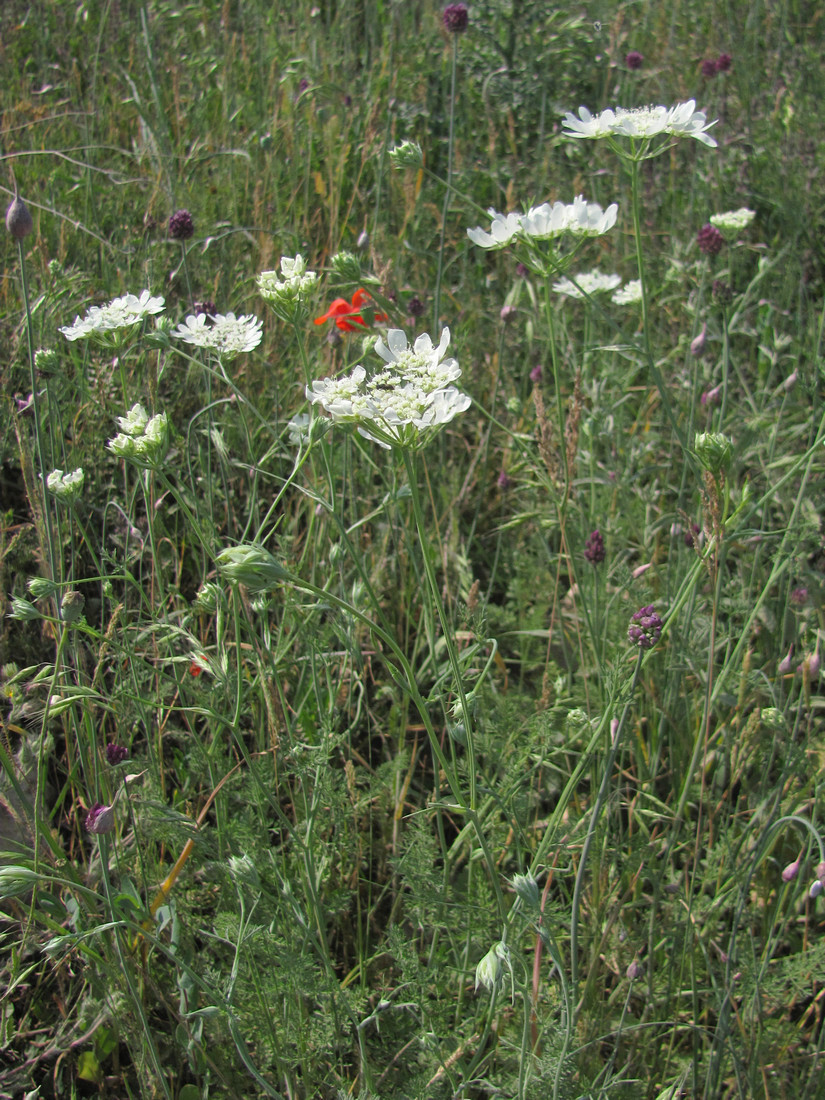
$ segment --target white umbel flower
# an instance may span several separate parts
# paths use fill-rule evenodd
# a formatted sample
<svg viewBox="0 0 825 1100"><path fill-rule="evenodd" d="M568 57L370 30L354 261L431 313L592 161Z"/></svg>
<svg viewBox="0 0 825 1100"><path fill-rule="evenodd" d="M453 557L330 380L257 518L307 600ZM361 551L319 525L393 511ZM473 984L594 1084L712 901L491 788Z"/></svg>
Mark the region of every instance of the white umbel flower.
<svg viewBox="0 0 825 1100"><path fill-rule="evenodd" d="M150 418L141 405L136 403L126 417L119 417L118 421L122 431L107 443L107 449L115 456L129 461L142 468L157 469L161 467L168 451L170 440L170 430L166 413L160 413Z"/></svg>
<svg viewBox="0 0 825 1100"><path fill-rule="evenodd" d="M606 275L596 269L591 272L579 274L575 278L575 283L565 278L552 285L555 292L574 298L580 298L612 290L621 284L621 277L616 274Z"/></svg>
<svg viewBox="0 0 825 1100"><path fill-rule="evenodd" d="M618 208L617 204L611 204L605 211L598 203L586 201L583 196L578 196L572 203L566 204L559 201L530 208L526 214L511 213L506 216L491 210L492 222L490 233L478 227L467 230L468 235L475 244L488 249L504 247L517 236L538 240L548 240L567 234L574 236L599 236L609 231L616 223Z"/></svg>
<svg viewBox="0 0 825 1100"><path fill-rule="evenodd" d="M61 469L55 469L48 475L46 482L49 492L58 499L66 503L72 503L81 493L85 477L83 468L77 468L73 471L64 473Z"/></svg>
<svg viewBox="0 0 825 1100"><path fill-rule="evenodd" d="M472 400L451 384L462 374L456 359L444 357L450 342L449 329L445 327L436 347L428 334L419 335L411 348L403 331L395 329L388 330L386 342L378 338L374 349L384 361L384 367L369 378L363 365L356 367L350 375L341 379L326 378L307 387L306 396L310 402L319 404L333 421L357 425L361 434L383 446L414 446L420 443L422 435L447 423L470 406Z"/></svg>
<svg viewBox="0 0 825 1100"><path fill-rule="evenodd" d="M616 291L611 297L611 301L620 305L627 305L636 303L642 301L642 285L640 280L632 280Z"/></svg>
<svg viewBox="0 0 825 1100"><path fill-rule="evenodd" d="M708 123L704 112L697 111L694 99L669 108L662 106L652 106L630 109L620 107L606 110L595 116L584 106L579 108L578 116L568 112L563 119L566 137L593 139L616 137L627 137L637 140L649 140L661 135L690 136L710 147L716 147L717 141L707 132L716 122Z"/></svg>
<svg viewBox="0 0 825 1100"><path fill-rule="evenodd" d="M710 223L724 234L737 234L749 226L755 217L755 212L744 207L735 211L731 211L710 215Z"/></svg>
<svg viewBox="0 0 825 1100"><path fill-rule="evenodd" d="M267 301L275 303L286 299L290 301L307 295L316 286L318 279L317 273L307 270L306 262L299 253L294 258L282 257L280 262L281 278L276 271L267 271L260 273L257 280L260 294Z"/></svg>
<svg viewBox="0 0 825 1100"><path fill-rule="evenodd" d="M207 317L203 313L187 316L184 322L171 334L191 345L215 350L222 358L230 359L241 353L250 352L261 343L262 335L262 322L252 315L244 315L237 317L231 312L225 315L217 314L211 318L212 324L207 324Z"/></svg>
<svg viewBox="0 0 825 1100"><path fill-rule="evenodd" d="M70 326L64 326L60 330L70 342L91 337L103 337L110 332L135 325L149 316L162 312L165 304L163 297L153 297L148 290L144 290L139 297L131 294L116 298L103 307L91 306L83 318L76 316L74 323Z"/></svg>

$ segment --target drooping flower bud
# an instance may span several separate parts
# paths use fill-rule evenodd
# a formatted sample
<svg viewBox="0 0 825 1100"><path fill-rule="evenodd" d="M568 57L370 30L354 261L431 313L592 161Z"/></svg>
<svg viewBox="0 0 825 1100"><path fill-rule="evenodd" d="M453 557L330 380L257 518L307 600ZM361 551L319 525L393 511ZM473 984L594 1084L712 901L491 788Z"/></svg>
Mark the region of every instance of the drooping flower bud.
<svg viewBox="0 0 825 1100"><path fill-rule="evenodd" d="M64 595L61 601L60 618L67 623L73 623L79 620L83 613L85 605L85 598L83 594L76 590L69 590Z"/></svg>
<svg viewBox="0 0 825 1100"><path fill-rule="evenodd" d="M88 811L85 818L85 827L87 831L95 835L105 834L113 831L115 823L113 805L105 805L96 801Z"/></svg>
<svg viewBox="0 0 825 1100"><path fill-rule="evenodd" d="M9 233L17 240L22 240L33 231L33 220L28 208L19 195L15 194L14 199L7 209L6 214L6 227Z"/></svg>
<svg viewBox="0 0 825 1100"><path fill-rule="evenodd" d="M729 470L733 455L733 445L731 440L721 433L696 433L694 441L694 450L699 461L703 467L716 477L720 472Z"/></svg>
<svg viewBox="0 0 825 1100"><path fill-rule="evenodd" d="M289 576L287 572L269 551L257 544L242 544L223 550L217 557L217 563L222 573L230 582L243 584L252 592L263 592Z"/></svg>

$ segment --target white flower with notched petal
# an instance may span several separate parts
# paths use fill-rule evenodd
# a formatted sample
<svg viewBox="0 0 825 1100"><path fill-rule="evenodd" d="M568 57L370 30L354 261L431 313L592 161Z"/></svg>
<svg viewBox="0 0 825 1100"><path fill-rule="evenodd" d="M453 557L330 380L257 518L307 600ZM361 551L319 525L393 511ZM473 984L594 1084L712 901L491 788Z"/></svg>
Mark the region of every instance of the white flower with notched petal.
<svg viewBox="0 0 825 1100"><path fill-rule="evenodd" d="M113 300L105 306L91 306L83 318L76 316L74 323L70 326L61 327L60 331L71 341L92 337L105 338L108 333L135 325L149 316L163 312L165 302L163 297L152 297L149 290L144 290L139 297L129 294Z"/></svg>
<svg viewBox="0 0 825 1100"><path fill-rule="evenodd" d="M213 323L209 326L205 313L187 316L184 322L171 335L192 345L214 350L224 359L230 359L241 353L250 352L260 344L262 336L262 322L252 315L244 315L237 317L231 312L225 315L217 314L212 318Z"/></svg>
<svg viewBox="0 0 825 1100"><path fill-rule="evenodd" d="M555 292L574 298L580 298L612 290L621 284L621 277L615 274L605 275L597 269L591 272L575 275L575 283L565 278L552 285Z"/></svg>
<svg viewBox="0 0 825 1100"><path fill-rule="evenodd" d="M492 220L490 231L485 231L480 227L468 228L467 233L473 243L485 249L496 249L504 247L517 235L521 227L521 216L516 213L511 213L506 215L499 213L491 207L488 212Z"/></svg>

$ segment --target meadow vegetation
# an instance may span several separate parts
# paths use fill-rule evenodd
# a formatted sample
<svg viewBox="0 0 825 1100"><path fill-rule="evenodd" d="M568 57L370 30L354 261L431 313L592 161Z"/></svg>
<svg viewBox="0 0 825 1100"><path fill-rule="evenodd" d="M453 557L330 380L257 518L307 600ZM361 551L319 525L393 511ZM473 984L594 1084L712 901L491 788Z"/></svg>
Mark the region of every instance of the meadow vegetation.
<svg viewBox="0 0 825 1100"><path fill-rule="evenodd" d="M819 663L825 649L824 148L823 7L805 0L544 3L540 0L478 0L469 7L394 0L4 2L0 10L2 177L8 210L0 288L0 989L0 1096L438 1100L814 1098L823 1096L825 720Z"/></svg>

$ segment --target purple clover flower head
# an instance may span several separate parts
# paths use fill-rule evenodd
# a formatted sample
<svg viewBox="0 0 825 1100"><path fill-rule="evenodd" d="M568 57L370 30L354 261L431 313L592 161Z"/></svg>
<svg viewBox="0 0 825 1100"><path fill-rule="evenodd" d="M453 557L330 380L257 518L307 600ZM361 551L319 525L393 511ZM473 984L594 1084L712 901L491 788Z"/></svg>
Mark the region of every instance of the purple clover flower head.
<svg viewBox="0 0 825 1100"><path fill-rule="evenodd" d="M629 70L638 70L642 67L644 60L643 54L635 50L631 50L625 57L625 62Z"/></svg>
<svg viewBox="0 0 825 1100"><path fill-rule="evenodd" d="M96 801L87 812L84 823L87 831L95 835L99 835L111 832L114 828L115 822L113 805L105 805Z"/></svg>
<svg viewBox="0 0 825 1100"><path fill-rule="evenodd" d="M653 605L649 605L638 610L632 617L630 626L628 630L628 640L641 649L651 649L660 638L663 625L661 618L655 611Z"/></svg>
<svg viewBox="0 0 825 1100"><path fill-rule="evenodd" d="M463 32L467 29L469 16L466 3L453 3L448 5L444 8L442 16L443 23L448 32L455 34Z"/></svg>
<svg viewBox="0 0 825 1100"><path fill-rule="evenodd" d="M717 71L717 63L715 59L710 58L702 60L701 72L704 77L709 79L715 76Z"/></svg>
<svg viewBox="0 0 825 1100"><path fill-rule="evenodd" d="M604 561L606 555L603 537L597 528L590 535L585 542L584 555L585 559L592 564L596 565Z"/></svg>
<svg viewBox="0 0 825 1100"><path fill-rule="evenodd" d="M110 766L114 766L118 765L129 756L129 752L128 748L113 742L106 744L105 753L106 759Z"/></svg>
<svg viewBox="0 0 825 1100"><path fill-rule="evenodd" d="M709 256L714 256L718 254L724 246L725 242L723 235L716 227L709 223L699 230L696 238L700 251Z"/></svg>
<svg viewBox="0 0 825 1100"><path fill-rule="evenodd" d="M536 364L531 370L529 375L530 379L534 384L540 382L542 375L542 368L541 364Z"/></svg>
<svg viewBox="0 0 825 1100"><path fill-rule="evenodd" d="M211 300L205 299L207 300L198 300L193 302L193 312L197 315L202 313L209 316L214 316L217 312L216 304Z"/></svg>
<svg viewBox="0 0 825 1100"><path fill-rule="evenodd" d="M503 469L498 476L497 481L498 486L502 491L506 491L512 486L512 479Z"/></svg>
<svg viewBox="0 0 825 1100"><path fill-rule="evenodd" d="M181 209L176 211L170 216L168 229L170 237L179 240L185 240L191 238L194 232L194 226L192 217L188 210Z"/></svg>
<svg viewBox="0 0 825 1100"><path fill-rule="evenodd" d="M422 316L426 310L425 303L417 296L415 295L408 300L407 308L411 316L417 318Z"/></svg>
<svg viewBox="0 0 825 1100"><path fill-rule="evenodd" d="M808 598L808 589L804 586L800 586L793 589L790 594L790 600L791 604L797 607L804 606Z"/></svg>
<svg viewBox="0 0 825 1100"><path fill-rule="evenodd" d="M729 71L732 65L733 57L728 53L722 52L715 61L715 66L716 72L725 72Z"/></svg>

